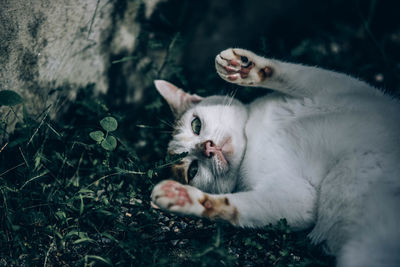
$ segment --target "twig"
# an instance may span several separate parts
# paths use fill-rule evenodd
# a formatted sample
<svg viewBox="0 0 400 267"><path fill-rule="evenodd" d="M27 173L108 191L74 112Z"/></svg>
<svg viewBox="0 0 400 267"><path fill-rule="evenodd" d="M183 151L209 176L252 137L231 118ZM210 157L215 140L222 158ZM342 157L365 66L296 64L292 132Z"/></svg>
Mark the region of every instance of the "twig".
<svg viewBox="0 0 400 267"><path fill-rule="evenodd" d="M9 115L10 117L11 109L9 109L7 113L4 117L4 120L2 120L2 124L4 121L4 127L1 127L2 129L1 128L2 132L2 139L4 139L7 133L8 121Z"/></svg>
<svg viewBox="0 0 400 267"><path fill-rule="evenodd" d="M43 110L40 114L35 117L35 120L38 120L41 116L47 112L48 112L52 105L51 103L50 105L49 105L45 108Z"/></svg>
<svg viewBox="0 0 400 267"><path fill-rule="evenodd" d="M167 64L169 57L170 52L175 44L180 34L179 35L179 32L175 34L172 39L168 46L165 56L163 60L163 62L159 70L158 69L157 77L160 78L162 78L161 77L163 70Z"/></svg>
<svg viewBox="0 0 400 267"><path fill-rule="evenodd" d="M183 159L180 157L176 159L171 161L164 164L162 164L158 166L156 166L156 168L161 169L172 165L181 161Z"/></svg>
<svg viewBox="0 0 400 267"><path fill-rule="evenodd" d="M46 124L58 137L62 137L61 136L50 124L46 122Z"/></svg>
<svg viewBox="0 0 400 267"><path fill-rule="evenodd" d="M39 207L47 206L51 206L50 205L49 203L42 203L44 204L39 204L26 207L24 207L24 210L31 209ZM60 203L63 204L65 203Z"/></svg>
<svg viewBox="0 0 400 267"><path fill-rule="evenodd" d="M120 59L112 61L111 63L114 64L125 62L130 60L134 60L137 59L137 56L126 56L128 57L124 57Z"/></svg>
<svg viewBox="0 0 400 267"><path fill-rule="evenodd" d="M8 142L6 142L0 150L0 153L3 151L8 144Z"/></svg>
<svg viewBox="0 0 400 267"><path fill-rule="evenodd" d="M279 256L272 264L272 265L276 265L281 259L281 256Z"/></svg>
<svg viewBox="0 0 400 267"><path fill-rule="evenodd" d="M144 175L147 173L143 172L134 171L122 170L121 168L121 171L114 173L109 174L104 176L93 182L88 185L89 186L83 187L86 189L93 185L94 184L109 177L117 175L126 174L131 174Z"/></svg>
<svg viewBox="0 0 400 267"><path fill-rule="evenodd" d="M88 31L88 35L87 38L89 38L89 36L92 30L93 22L94 24L94 19L95 19L98 8L100 1L101 0L97 0L97 1L94 13L91 20L90 26Z"/></svg>
<svg viewBox="0 0 400 267"><path fill-rule="evenodd" d="M9 107L16 117L16 118L22 122L23 121L18 115L15 111L11 105L10 107Z"/></svg>
<svg viewBox="0 0 400 267"><path fill-rule="evenodd" d="M363 27L367 34L370 38L373 43L374 44L381 55L386 65L388 65L388 59L386 54L384 50L375 37L370 28L370 25L372 21L375 9L376 4L376 0L372 0L369 7L368 18L365 18L362 13L359 5L357 5L358 11L359 16L360 16Z"/></svg>
<svg viewBox="0 0 400 267"><path fill-rule="evenodd" d="M49 113L50 109L48 109L44 117L41 121L39 125L35 130L28 143L26 144L29 145L31 143L34 137L37 133L40 127L43 125L44 121L47 117Z"/></svg>
<svg viewBox="0 0 400 267"><path fill-rule="evenodd" d="M37 179L49 173L48 169L47 171L46 169L44 172L32 178L27 181L21 186L19 190L22 190L26 185L32 181Z"/></svg>
<svg viewBox="0 0 400 267"><path fill-rule="evenodd" d="M11 168L0 174L0 178L1 177L11 171L21 166L27 164L24 162L21 163Z"/></svg>
<svg viewBox="0 0 400 267"><path fill-rule="evenodd" d="M0 186L0 191L3 197L4 209L4 213L7 219L9 220L8 212L8 208L7 199L5 194L2 188ZM10 235L8 230L6 226L4 233L5 232L9 246L9 251L10 257L13 257L13 253L11 241Z"/></svg>
<svg viewBox="0 0 400 267"><path fill-rule="evenodd" d="M47 250L45 258L44 262L44 265L42 266L46 267L47 263L48 257L50 253L54 248L55 245L54 240L55 240L53 236L53 240L49 247L48 252Z"/></svg>
<svg viewBox="0 0 400 267"><path fill-rule="evenodd" d="M71 179L74 178L74 177L80 175L78 174L80 167L81 163L83 162L83 158L85 153L85 151L83 152L82 153L79 160L76 170L74 174L71 178Z"/></svg>
<svg viewBox="0 0 400 267"><path fill-rule="evenodd" d="M145 172L135 171L131 171L118 168L119 171L118 174L131 174L140 175L144 175L147 173Z"/></svg>
<svg viewBox="0 0 400 267"><path fill-rule="evenodd" d="M30 167L30 166L27 161L24 154L23 153L22 149L21 148L20 146L19 149L19 150L24 161L28 168Z"/></svg>
<svg viewBox="0 0 400 267"><path fill-rule="evenodd" d="M90 187L94 184L109 177L121 174L120 172L116 173L113 173L106 175L91 183L87 186L84 188L86 189Z"/></svg>

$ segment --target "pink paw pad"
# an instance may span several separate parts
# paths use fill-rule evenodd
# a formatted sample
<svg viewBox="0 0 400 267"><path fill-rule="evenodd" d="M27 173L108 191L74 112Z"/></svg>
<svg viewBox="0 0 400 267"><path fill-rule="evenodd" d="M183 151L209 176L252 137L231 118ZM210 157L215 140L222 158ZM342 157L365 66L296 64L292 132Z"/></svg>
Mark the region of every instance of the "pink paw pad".
<svg viewBox="0 0 400 267"><path fill-rule="evenodd" d="M239 62L236 60L229 60L229 64L233 66L240 66L240 62Z"/></svg>
<svg viewBox="0 0 400 267"><path fill-rule="evenodd" d="M228 79L233 81L238 79L240 77L236 74L232 74L234 75L228 75Z"/></svg>
<svg viewBox="0 0 400 267"><path fill-rule="evenodd" d="M172 205L184 206L187 204L191 204L193 203L190 197L189 196L188 191L183 186L176 182L172 181L171 181L166 183L166 184L162 186L162 190L163 190L165 194L164 196L171 199L176 199L174 203Z"/></svg>
<svg viewBox="0 0 400 267"><path fill-rule="evenodd" d="M229 73L228 78L228 79L233 81L238 79L239 77L243 79L247 77L252 69L256 66L255 65L253 62L249 62L247 61L248 59L246 57L246 63L247 64L243 65L238 61L236 60L230 60L228 61L229 65L228 66L224 66L224 69ZM236 68L240 65L240 69Z"/></svg>

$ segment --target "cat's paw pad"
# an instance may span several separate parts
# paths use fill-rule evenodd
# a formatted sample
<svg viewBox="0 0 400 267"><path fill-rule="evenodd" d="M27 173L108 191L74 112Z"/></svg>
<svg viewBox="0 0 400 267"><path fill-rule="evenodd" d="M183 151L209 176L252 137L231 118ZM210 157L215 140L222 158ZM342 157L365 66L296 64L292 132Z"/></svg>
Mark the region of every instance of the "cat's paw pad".
<svg viewBox="0 0 400 267"><path fill-rule="evenodd" d="M198 189L191 186L181 184L175 181L168 180L158 183L154 188L151 197L154 204L159 207L163 209L178 213L189 215L194 215L201 216L205 208L200 204L199 200L204 198L204 193Z"/></svg>
<svg viewBox="0 0 400 267"><path fill-rule="evenodd" d="M227 81L243 85L256 85L259 83L272 76L273 71L272 67L268 65L268 61L264 58L257 55L250 51L242 49L226 49L216 56L215 63L217 72L220 76L222 78Z"/></svg>

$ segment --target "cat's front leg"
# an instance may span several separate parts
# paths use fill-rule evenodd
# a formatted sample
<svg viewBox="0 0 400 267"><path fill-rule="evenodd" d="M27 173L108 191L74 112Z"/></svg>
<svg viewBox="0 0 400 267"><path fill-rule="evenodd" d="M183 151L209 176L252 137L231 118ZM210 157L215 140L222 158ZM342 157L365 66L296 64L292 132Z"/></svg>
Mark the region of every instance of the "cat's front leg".
<svg viewBox="0 0 400 267"><path fill-rule="evenodd" d="M290 194L285 194L286 190L278 188L273 192L267 193L258 191L251 191L229 194L215 195L207 194L196 188L189 185L183 185L177 182L170 180L166 180L156 185L153 190L151 197L154 204L163 209L168 211L185 215L191 215L199 217L205 217L212 220L218 219L229 222L235 226L250 227L260 227L271 223L275 223L282 218L286 218L289 224L293 227L299 229L304 229L310 226L314 221L314 205L313 198L308 191L298 190Z"/></svg>
<svg viewBox="0 0 400 267"><path fill-rule="evenodd" d="M215 60L216 70L220 77L229 82L244 86L252 86L268 88L296 97L313 97L318 95L329 96L346 93L352 93L356 92L361 93L370 92L374 92L373 88L364 82L344 74L319 68L283 62L278 60L270 59L259 56L249 50L234 48L229 48L217 55Z"/></svg>
<svg viewBox="0 0 400 267"><path fill-rule="evenodd" d="M229 203L228 198L207 194L196 188L188 185L184 185L172 180L167 180L162 182L161 182L154 187L151 197L153 203L163 209L168 211L185 215L191 215L199 217L205 217L211 219L219 219L228 221L234 225L237 223L238 215L237 209Z"/></svg>

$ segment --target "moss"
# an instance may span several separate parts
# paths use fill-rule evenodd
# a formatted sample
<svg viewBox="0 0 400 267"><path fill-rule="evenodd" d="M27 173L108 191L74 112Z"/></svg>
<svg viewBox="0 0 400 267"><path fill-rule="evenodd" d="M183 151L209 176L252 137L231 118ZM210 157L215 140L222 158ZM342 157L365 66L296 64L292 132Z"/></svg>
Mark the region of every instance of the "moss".
<svg viewBox="0 0 400 267"><path fill-rule="evenodd" d="M31 82L35 80L38 76L39 75L37 63L38 63L38 55L35 53L27 49L25 49L22 55L21 62L19 65L19 79L26 82Z"/></svg>
<svg viewBox="0 0 400 267"><path fill-rule="evenodd" d="M28 31L31 36L35 41L37 38L40 27L45 20L45 16L41 13L39 12L33 16L33 22L32 20L29 24L28 22Z"/></svg>

